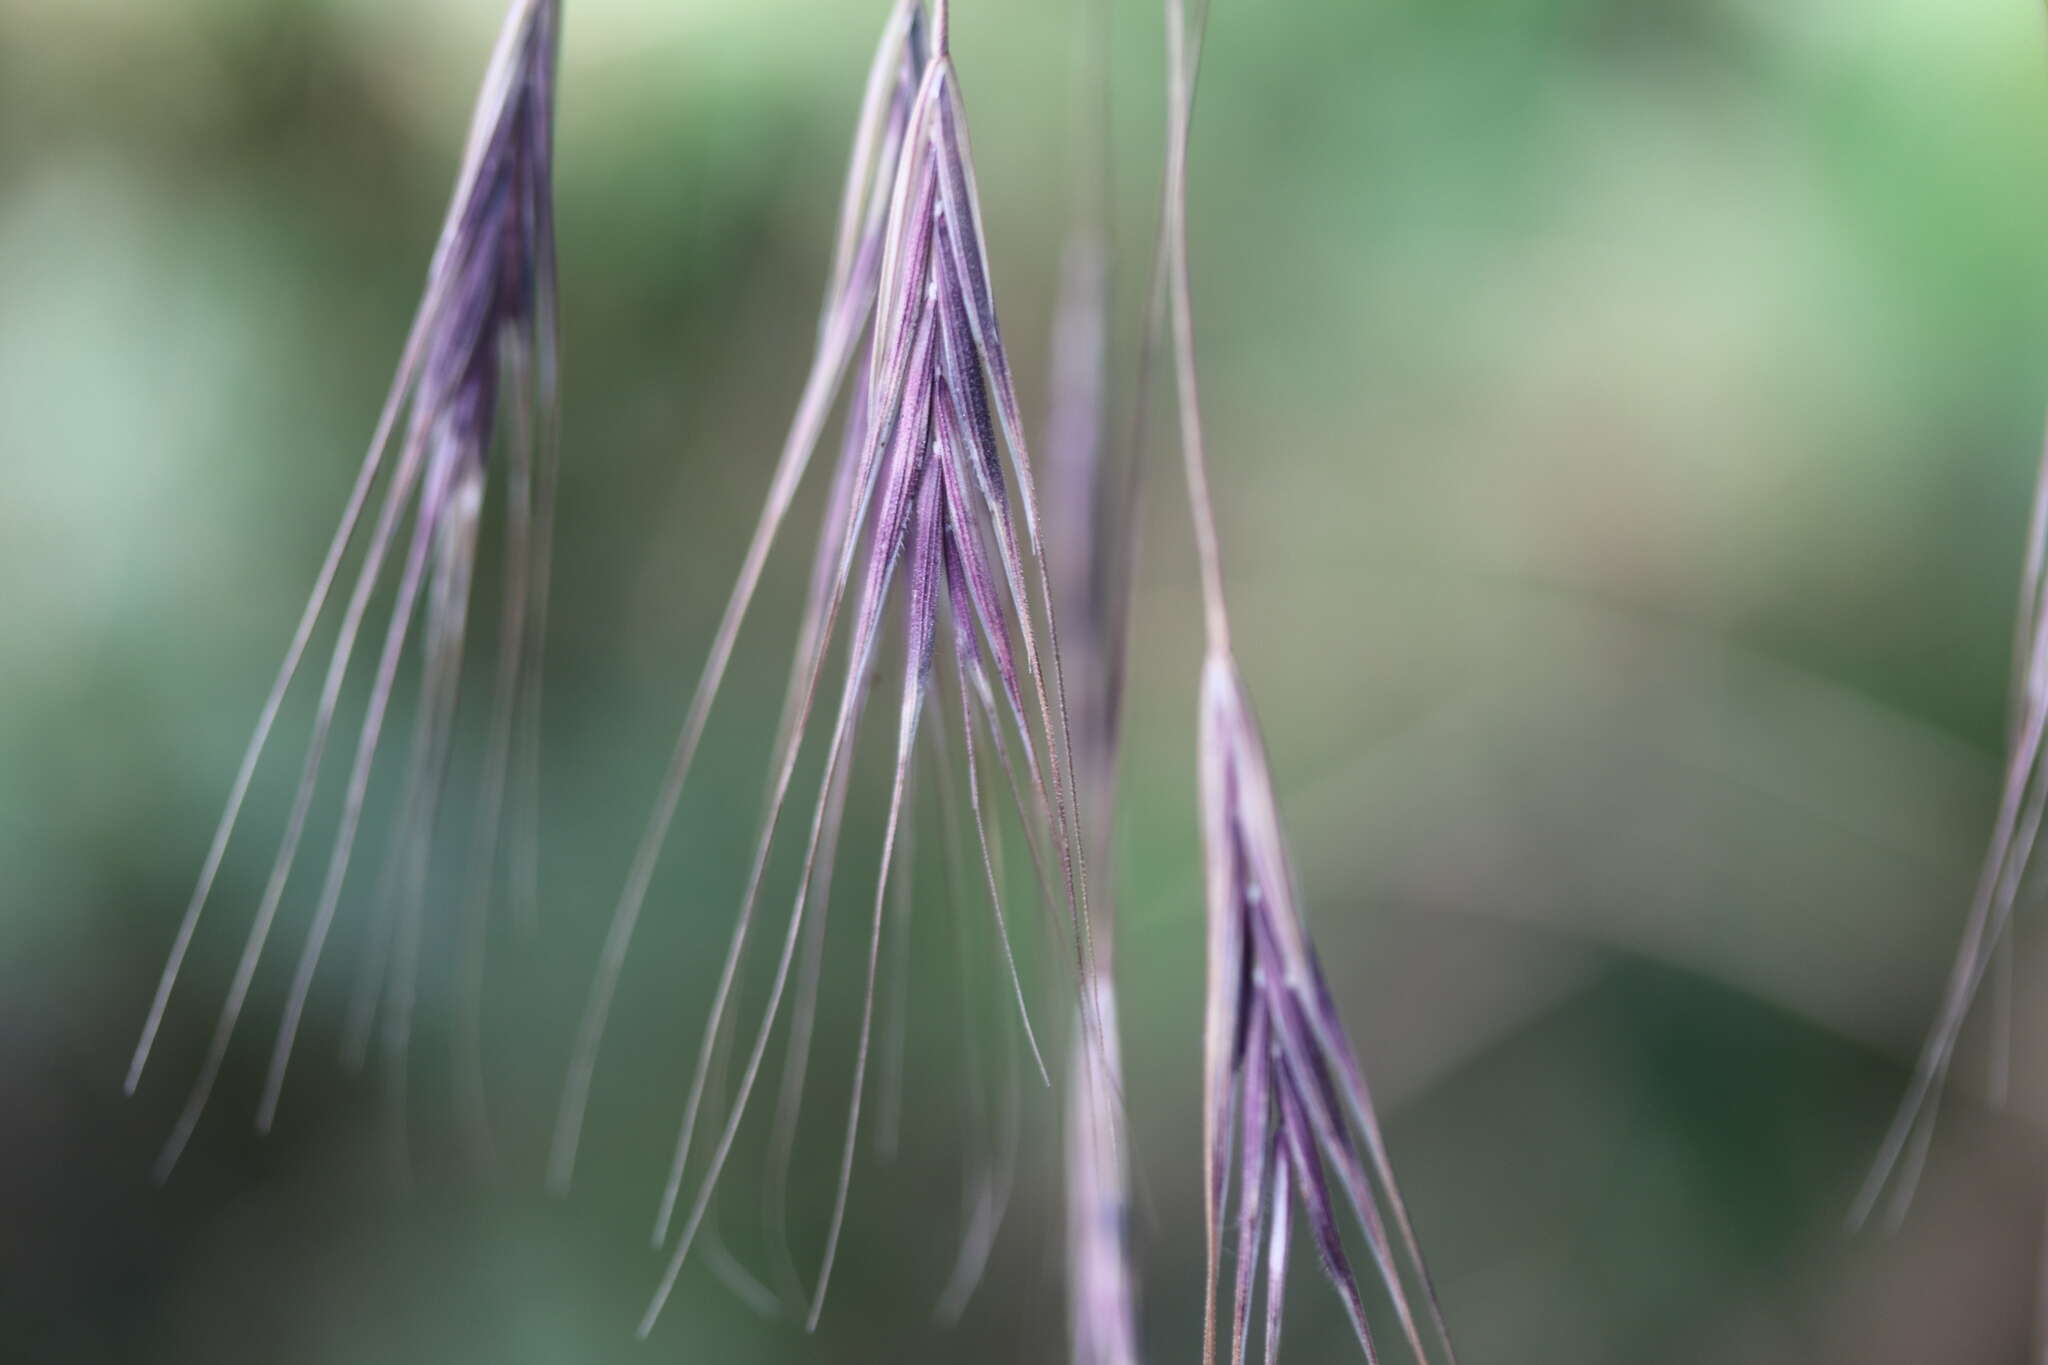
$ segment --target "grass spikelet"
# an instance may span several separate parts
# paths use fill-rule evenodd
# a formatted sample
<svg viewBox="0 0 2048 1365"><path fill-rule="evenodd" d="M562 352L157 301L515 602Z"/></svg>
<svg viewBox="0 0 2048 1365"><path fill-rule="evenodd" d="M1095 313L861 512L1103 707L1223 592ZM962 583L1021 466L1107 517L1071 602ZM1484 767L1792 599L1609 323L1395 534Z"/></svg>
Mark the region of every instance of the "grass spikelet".
<svg viewBox="0 0 2048 1365"><path fill-rule="evenodd" d="M853 378L847 432L813 563L811 587L774 748L767 801L729 946L722 962L655 1227L655 1243L674 1248L640 1329L650 1332L711 1210L795 973L795 1003L770 1143L766 1205L776 1257L773 1276L812 1327L822 1310L846 1215L875 1035L887 910L911 834L921 750L944 770L942 673L954 674L968 797L995 934L1027 1048L1046 1073L1008 941L994 827L981 799L987 766L1004 772L1044 894L1067 910L1079 961L1087 958L1082 866L1057 650L1029 457L995 307L962 101L948 43L948 7L907 1L894 6L873 64L856 134L813 366L751 543L607 938L569 1069L549 1173L557 1189L570 1181L604 1022L687 775L765 561L849 371ZM832 1212L814 1283L804 1290L779 1226L814 1024L823 932L855 744L881 674L898 676L895 760L867 929L863 1004ZM735 1033L733 1093L712 1082L721 1039L738 1026L738 991L800 759L811 734L843 617L843 671L786 924L757 1025ZM975 1188L958 1266L940 1306L953 1313L979 1276L1010 1183L1000 1136L990 1175ZM713 1132L693 1180L700 1128ZM890 618L901 620L900 647L886 641Z"/></svg>
<svg viewBox="0 0 2048 1365"><path fill-rule="evenodd" d="M1209 982L1205 1018L1205 1158L1210 1260L1205 1359L1215 1356L1216 1282L1235 1146L1238 1175L1238 1275L1230 1329L1230 1360L1242 1361L1263 1221L1274 1218L1272 1283L1285 1276L1284 1197L1291 1189L1308 1224L1326 1275L1336 1287L1368 1359L1377 1358L1359 1287L1344 1247L1340 1213L1347 1206L1361 1231L1415 1360L1430 1361L1419 1319L1424 1317L1446 1360L1454 1357L1363 1075L1344 1031L1304 924L1257 727L1231 657L1213 646L1202 676L1200 782L1209 923ZM1419 1285L1422 1311L1417 1313L1407 1282ZM1269 1313L1277 1324L1277 1302L1269 1286Z"/></svg>
<svg viewBox="0 0 2048 1365"><path fill-rule="evenodd" d="M537 762L539 676L556 456L557 322L552 173L559 0L518 0L511 8L485 77L452 201L399 364L364 461L239 771L156 992L127 1076L131 1094L139 1083L286 692L297 674L373 496L382 495L331 654L286 828L195 1086L157 1165L160 1179L175 1165L207 1104L294 867L361 627L394 554L400 561L391 617L378 658L317 908L296 968L258 1112L259 1128L271 1123L314 975L342 896L402 654L419 615L423 673L419 715L378 907L377 955L353 1010L350 1033L367 1039L379 987L387 996L384 1037L397 1074L407 1046L426 876L457 699L479 529L499 415L510 413L505 472L506 568L498 674L467 889L465 989L472 1010L480 983L483 917L500 851L500 825L508 784L519 787L521 825L529 829ZM484 1131L476 1057L460 1058L467 1125L475 1138ZM514 840L515 884L531 907L531 845ZM474 1021L458 1031L473 1049Z"/></svg>
<svg viewBox="0 0 2048 1365"><path fill-rule="evenodd" d="M1374 1104L1328 989L1304 920L1257 724L1233 654L1201 424L1188 263L1187 163L1199 26L1191 30L1184 0L1166 0L1168 149L1162 233L1184 463L1201 570L1208 642L1201 687L1198 760L1208 926L1204 1059L1204 1197L1207 1249L1203 1360L1208 1365L1217 1358L1218 1278L1236 1171L1237 1272L1228 1326L1230 1361L1244 1361L1260 1248L1267 1255L1267 1360L1277 1358L1291 1214L1297 1206L1308 1223L1325 1275L1337 1290L1368 1362L1379 1358L1359 1287L1345 1248L1343 1209L1356 1221L1414 1360L1456 1359L1385 1145Z"/></svg>

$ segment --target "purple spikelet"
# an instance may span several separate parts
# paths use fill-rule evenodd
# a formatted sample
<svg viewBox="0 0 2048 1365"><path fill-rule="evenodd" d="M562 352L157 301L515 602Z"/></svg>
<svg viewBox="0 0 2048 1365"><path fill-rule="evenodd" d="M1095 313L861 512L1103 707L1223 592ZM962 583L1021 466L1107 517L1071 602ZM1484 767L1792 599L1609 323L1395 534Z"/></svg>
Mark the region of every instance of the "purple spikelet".
<svg viewBox="0 0 2048 1365"><path fill-rule="evenodd" d="M351 1016L352 1052L362 1050L382 992L388 992L384 1035L397 1075L408 1041L426 875L457 698L480 516L488 481L505 482L507 569L496 693L467 892L464 993L472 1007L480 978L481 926L498 857L504 793L516 781L522 803L513 878L523 905L532 903L532 793L536 772L539 669L555 459L556 289L551 179L559 0L518 0L510 12L486 76L456 189L408 340L365 460L247 752L161 980L127 1078L131 1092L140 1078L280 705L298 670L372 496L383 485L379 506L331 655L286 829L196 1085L157 1167L161 1177L174 1165L206 1105L293 869L358 635L388 561L401 542L399 579L316 912L296 970L258 1114L264 1128L273 1116L307 996L343 891L401 657L424 598L422 697L368 959ZM471 1020L463 1028L463 1102L472 1137L482 1141L482 1103ZM506 470L494 476L490 458L502 414L511 418ZM412 532L399 534L409 509Z"/></svg>
<svg viewBox="0 0 2048 1365"><path fill-rule="evenodd" d="M1069 912L1078 961L1087 959L1082 865L1053 629L1030 465L994 302L958 84L947 45L946 6L899 0L877 51L857 132L814 360L758 524L606 941L564 1089L550 1178L561 1189L571 1176L604 1021L680 795L761 571L851 365L855 365L848 433L813 562L812 585L774 751L767 804L735 925L714 995L656 1223L655 1244L666 1247L678 1211L681 1229L641 1330L650 1331L693 1245L711 1233L715 1197L801 955L769 1161L768 1214L778 1224L814 1020L820 944L854 749L879 672L901 673L896 759L875 884L863 1008L835 1201L814 1288L802 1291L784 1245L774 1275L812 1325L821 1311L844 1220L863 1108L889 890L910 834L916 754L924 735L943 778L949 752L930 713L947 708L940 675L953 673L960 701L952 721L964 743L968 810L978 835L988 902L1023 1037L1038 1056L1005 926L999 865L981 801L985 766L998 770L1014 796L1042 889ZM737 980L752 943L764 882L843 615L844 669L796 886L763 1011L750 1041L737 1029ZM977 1277L1011 1182L1000 1172L984 1179L941 1314L954 1312ZM690 1202L681 1201L700 1123L716 1132ZM736 1076L731 1097L722 1094L727 1039ZM903 625L900 653L884 628L892 611Z"/></svg>
<svg viewBox="0 0 2048 1365"><path fill-rule="evenodd" d="M1389 1159L1376 1112L1307 933L1257 723L1234 658L1202 432L1188 259L1187 160L1199 32L1191 32L1184 0L1165 0L1168 59L1168 147L1162 234L1162 267L1171 324L1183 457L1200 565L1208 642L1201 687L1198 757L1208 925L1208 967L1204 1051L1204 1194L1207 1258L1203 1359L1211 1365L1217 1354L1218 1281L1234 1168L1237 1173L1238 1271L1229 1325L1231 1362L1243 1361L1259 1246L1268 1243L1267 1359L1276 1358L1292 1206L1300 1206L1326 1276L1338 1290L1367 1361L1379 1358L1355 1274L1344 1247L1345 1209L1359 1228L1415 1361L1431 1360L1412 1298L1420 1297L1433 1341L1448 1362L1456 1359Z"/></svg>
<svg viewBox="0 0 2048 1365"><path fill-rule="evenodd" d="M1242 1360L1263 1222L1274 1218L1268 1338L1277 1335L1278 1292L1284 1276L1287 1196L1291 1188L1314 1237L1325 1274L1337 1288L1368 1359L1377 1359L1356 1277L1346 1256L1341 1228L1344 1208L1356 1219L1416 1360L1430 1360L1403 1276L1418 1282L1433 1336L1449 1359L1450 1346L1380 1131L1376 1111L1306 931L1257 728L1231 659L1213 650L1203 675L1199 745L1201 806L1209 924L1209 966L1205 1045L1205 1193L1210 1225L1210 1341L1213 1337L1215 1283L1235 1148L1240 1184L1235 1206L1239 1227L1238 1276L1231 1325L1231 1360Z"/></svg>

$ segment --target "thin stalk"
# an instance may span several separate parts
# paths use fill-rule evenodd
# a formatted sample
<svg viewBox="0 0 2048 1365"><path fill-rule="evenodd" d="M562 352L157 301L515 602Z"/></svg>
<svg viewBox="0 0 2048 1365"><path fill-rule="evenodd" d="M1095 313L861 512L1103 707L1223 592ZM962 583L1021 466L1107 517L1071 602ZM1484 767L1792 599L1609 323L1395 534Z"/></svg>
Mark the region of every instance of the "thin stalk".
<svg viewBox="0 0 2048 1365"><path fill-rule="evenodd" d="M1174 350L1183 457L1194 533L1200 562L1206 625L1212 651L1229 653L1229 631L1218 538L1200 418L1199 391L1193 333L1187 227L1187 169L1194 77L1185 0L1167 0L1168 88L1167 158L1164 215L1171 305L1171 333Z"/></svg>

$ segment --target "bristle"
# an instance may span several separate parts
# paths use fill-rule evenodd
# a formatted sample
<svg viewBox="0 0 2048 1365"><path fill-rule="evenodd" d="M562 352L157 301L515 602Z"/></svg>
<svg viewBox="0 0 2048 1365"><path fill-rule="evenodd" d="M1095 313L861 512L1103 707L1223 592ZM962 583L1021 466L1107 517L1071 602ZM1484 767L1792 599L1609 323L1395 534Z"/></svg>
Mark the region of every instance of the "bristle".
<svg viewBox="0 0 2048 1365"><path fill-rule="evenodd" d="M430 858L449 771L454 719L460 695L461 637L467 588L438 573L428 615L421 700L425 745L419 801L404 845L394 912L396 931L387 968L389 1006L382 1039L386 1062L387 1126L401 1175L405 1173L406 1131L407 1067L424 931ZM458 551L444 542L445 555L451 559ZM474 1147L475 1133L464 1134Z"/></svg>
<svg viewBox="0 0 2048 1365"><path fill-rule="evenodd" d="M1283 1134L1288 1147L1290 1165L1299 1177L1301 1203L1326 1277L1338 1292L1367 1362L1378 1359L1356 1279L1350 1266L1323 1168L1298 1087L1285 1079L1277 1085ZM1418 1343L1415 1347L1417 1361L1426 1359Z"/></svg>
<svg viewBox="0 0 2048 1365"><path fill-rule="evenodd" d="M1223 744L1211 736L1212 712L1205 699L1198 748L1199 807L1207 897L1206 998L1204 1016L1203 1158L1207 1272L1204 1317L1203 1365L1215 1365L1216 1296L1233 1128L1231 1116L1241 1052L1239 1038L1245 1023L1246 928L1237 906L1235 838L1230 821L1233 776Z"/></svg>
<svg viewBox="0 0 2048 1365"><path fill-rule="evenodd" d="M946 562L950 591L955 608L956 673L959 679L961 732L964 743L968 801L984 872L995 933L1031 1056L1042 1078L1049 1079L1030 1013L1009 933L995 861L991 851L989 822L984 817L974 736L976 711L971 703L967 679L972 660L973 624L966 618L961 584L964 577L957 555L948 552ZM1001 732L989 707L981 712L993 747L999 747Z"/></svg>
<svg viewBox="0 0 2048 1365"><path fill-rule="evenodd" d="M821 862L812 905L807 907L802 959L770 1141L763 1200L763 1225L773 1253L773 1266L781 1296L799 1310L809 1300L797 1274L787 1235L787 1191L810 1056L822 979L827 913L838 840L851 780L850 766L838 773L829 797L825 858Z"/></svg>
<svg viewBox="0 0 2048 1365"><path fill-rule="evenodd" d="M305 829L325 746L356 637L406 499L417 476L419 443L415 442L402 460L372 536L369 552L346 609L317 710L315 724L284 835L222 1008L199 1076L154 1170L158 1181L168 1178L206 1106L263 951ZM402 576L396 620L408 620L424 573L430 528L421 523ZM388 684L373 689L373 707L379 694L388 693Z"/></svg>
<svg viewBox="0 0 2048 1365"><path fill-rule="evenodd" d="M876 1150L885 1163L897 1156L902 1120L911 971L911 921L916 898L917 806L914 795L904 814L890 893L889 961L885 969L879 1096L877 1101Z"/></svg>
<svg viewBox="0 0 2048 1365"><path fill-rule="evenodd" d="M958 794L953 784L953 760L942 724L931 727L948 874L946 904L953 906L960 1041L959 1118L961 1137L961 1226L953 1264L934 1306L933 1321L942 1327L957 1322L983 1275L1013 1192L1021 1132L1021 1068L1017 1055L1015 1027L1001 1027L999 1098L991 1113L984 1073L986 1063L982 1041L982 994L976 987L975 918L964 909L973 881L960 835ZM1004 871L999 827L978 831L984 868L993 883L1000 885ZM997 909L993 928L1004 963L1011 961L1007 933ZM979 782L971 745L962 763L971 781ZM967 714L964 709L952 717L966 734Z"/></svg>
<svg viewBox="0 0 2048 1365"><path fill-rule="evenodd" d="M1180 411L1181 447L1200 567L1208 645L1202 678L1197 747L1209 938L1204 1051L1204 1191L1207 1252L1203 1361L1215 1362L1218 1281L1234 1118L1245 1122L1241 1203L1293 1196L1308 1221L1326 1277L1339 1294L1368 1362L1378 1357L1358 1286L1345 1251L1336 1194L1355 1217L1414 1360L1430 1360L1406 1280L1416 1280L1433 1340L1447 1362L1456 1359L1388 1154L1374 1107L1324 979L1305 925L1258 727L1232 655L1218 539L1202 436L1187 244L1187 159L1199 26L1191 33L1184 0L1165 0L1168 56L1168 151L1161 240ZM1252 1268L1244 1262L1258 1241L1251 1210L1240 1208L1240 1266L1231 1326L1231 1361L1243 1360ZM1252 1116L1272 1112L1281 1151L1272 1197L1255 1180L1264 1159ZM1270 1257L1268 1354L1277 1355L1285 1228ZM1389 1214L1399 1236L1398 1246L1386 1227Z"/></svg>
<svg viewBox="0 0 2048 1365"><path fill-rule="evenodd" d="M1264 1010L1253 1006L1247 1035L1239 1144L1243 1153L1237 1214L1239 1232L1231 1337L1232 1365L1242 1365L1245 1358L1246 1331L1267 1206L1267 1175L1279 1135L1269 1112L1273 1093L1266 1073L1268 1041Z"/></svg>
<svg viewBox="0 0 2048 1365"><path fill-rule="evenodd" d="M1265 1365L1273 1365L1277 1362L1282 1333L1283 1313L1290 1247L1292 1199L1291 1165L1286 1153L1276 1151L1267 1262L1265 1341Z"/></svg>
<svg viewBox="0 0 2048 1365"><path fill-rule="evenodd" d="M124 1090L132 1095L138 1086L168 1006L169 999L191 943L285 695L295 677L381 469L385 449L413 363L417 340L408 344L408 353L373 440L278 674L260 712L255 731L242 760L192 896L183 915L124 1081Z"/></svg>
<svg viewBox="0 0 2048 1365"><path fill-rule="evenodd" d="M927 460L916 475L918 482L907 547L897 548L886 519L877 527L877 548L889 543L889 560L908 553L910 574L906 612L906 665L894 780L877 876L866 980L842 1157L821 1267L807 1318L807 1328L815 1329L824 1302L841 1235L850 1187L872 1032L874 1004L889 880L910 784L914 747L928 691L940 580L941 504L937 481ZM886 584L888 569L878 574Z"/></svg>
<svg viewBox="0 0 2048 1365"><path fill-rule="evenodd" d="M391 620L375 674L368 707L346 789L341 819L311 928L296 968L258 1112L258 1127L267 1131L273 1119L294 1043L317 966L334 919L352 857L385 716L395 685L400 656L406 643L430 554L439 545L445 552L434 564L427 612L429 677L459 666L460 626L456 624L452 655L442 635L449 628L445 616L467 602L467 562L455 570L462 575L460 584L450 583L443 505L457 495L449 484L455 473L452 464L433 471L433 485L423 494L412 551L399 592L399 606ZM468 535L465 559L473 557L474 535ZM481 496L474 487L469 497Z"/></svg>
<svg viewBox="0 0 2048 1365"><path fill-rule="evenodd" d="M401 893L412 896L419 881L413 870L424 861L423 818L435 757L437 707L424 701L416 710L402 790L386 838L387 855L371 907L367 941L359 963L343 1033L341 1059L350 1070L360 1070L367 1062L369 1045L390 967ZM423 684L422 693L433 693L431 684Z"/></svg>
<svg viewBox="0 0 2048 1365"><path fill-rule="evenodd" d="M776 1292L744 1266L725 1241L719 1204L715 1201L707 1212L701 1238L706 1264L716 1279L752 1310L764 1317L781 1317L786 1306ZM714 1051L710 1087L714 1108L724 1100L736 1030L729 1027L721 1031Z"/></svg>

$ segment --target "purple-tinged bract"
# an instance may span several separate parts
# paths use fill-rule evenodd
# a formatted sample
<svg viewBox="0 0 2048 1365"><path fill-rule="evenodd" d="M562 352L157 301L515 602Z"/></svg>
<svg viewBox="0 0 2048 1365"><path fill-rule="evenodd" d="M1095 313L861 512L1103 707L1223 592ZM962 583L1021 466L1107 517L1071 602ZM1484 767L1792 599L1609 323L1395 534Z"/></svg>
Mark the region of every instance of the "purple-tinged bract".
<svg viewBox="0 0 2048 1365"><path fill-rule="evenodd" d="M301 663L374 494L379 507L339 624L284 834L193 1092L158 1165L162 1175L175 1163L206 1105L294 868L357 640L390 559L399 559L398 579L322 887L288 998L258 1114L264 1128L273 1116L306 1000L343 892L400 663L425 598L421 635L422 683L414 735L365 961L350 1014L346 1051L360 1058L382 1003L384 1044L400 1094L419 964L426 884L457 702L480 519L488 483L503 481L506 522L505 580L494 701L463 910L462 1016L456 1029L462 1108L472 1142L481 1152L486 1139L477 1044L483 934L507 788L517 788L519 833L513 841L515 898L528 919L536 892L533 858L540 663L555 462L556 282L551 173L560 0L515 0L479 96L460 175L409 336L364 462L243 762L156 994L127 1081L137 1085L284 696ZM507 469L494 476L489 458L496 443L505 447ZM510 438L496 442L501 418L509 419Z"/></svg>
<svg viewBox="0 0 2048 1365"><path fill-rule="evenodd" d="M804 1291L784 1246L772 1276L813 1325L821 1310L846 1210L866 1083L891 875L909 842L918 741L928 739L944 793L950 761L940 725L923 725L929 708L947 706L939 678L955 675L968 809L940 803L943 820L974 819L987 898L1020 1016L1025 993L1007 945L999 854L981 802L985 767L999 773L1012 793L1042 890L1068 910L1080 959L1087 957L1081 865L1055 642L1030 465L993 299L958 81L946 43L946 6L898 0L876 54L856 135L814 359L758 525L681 730L673 760L612 922L583 1019L559 1115L550 1178L559 1189L570 1179L605 1018L677 804L760 573L850 366L866 361L853 380L848 434L814 555L812 585L774 751L766 811L703 1036L654 1237L667 1246L700 1123L716 1133L642 1331L649 1331L698 1237L713 1241L713 1204L801 954L793 1014L769 1157L767 1214L781 1223L790 1149L814 1025L820 946L854 751L878 672L901 673L895 768L875 881L864 1000L835 1200L814 1287ZM769 866L843 612L849 614L842 678L789 915L757 1029L735 1039L737 992ZM942 1315L955 1311L981 1270L1011 1180L1001 1156L978 1192ZM900 653L884 644L892 612L904 629ZM723 1091L728 1056L737 1075L731 1096Z"/></svg>
<svg viewBox="0 0 2048 1365"><path fill-rule="evenodd" d="M1231 1360L1243 1360L1256 1268L1263 1244L1269 1257L1267 1359L1276 1356L1292 1204L1299 1204L1326 1275L1338 1290L1368 1361L1378 1358L1357 1281L1344 1247L1343 1210L1351 1210L1417 1362L1429 1361L1406 1279L1418 1284L1431 1335L1449 1360L1451 1348L1390 1163L1372 1101L1307 933L1257 727L1230 656L1212 649L1202 680L1199 756L1209 935L1205 1044L1205 1199L1209 1232L1209 1303L1205 1341L1214 1355L1217 1277L1236 1148L1237 1274L1230 1318Z"/></svg>

